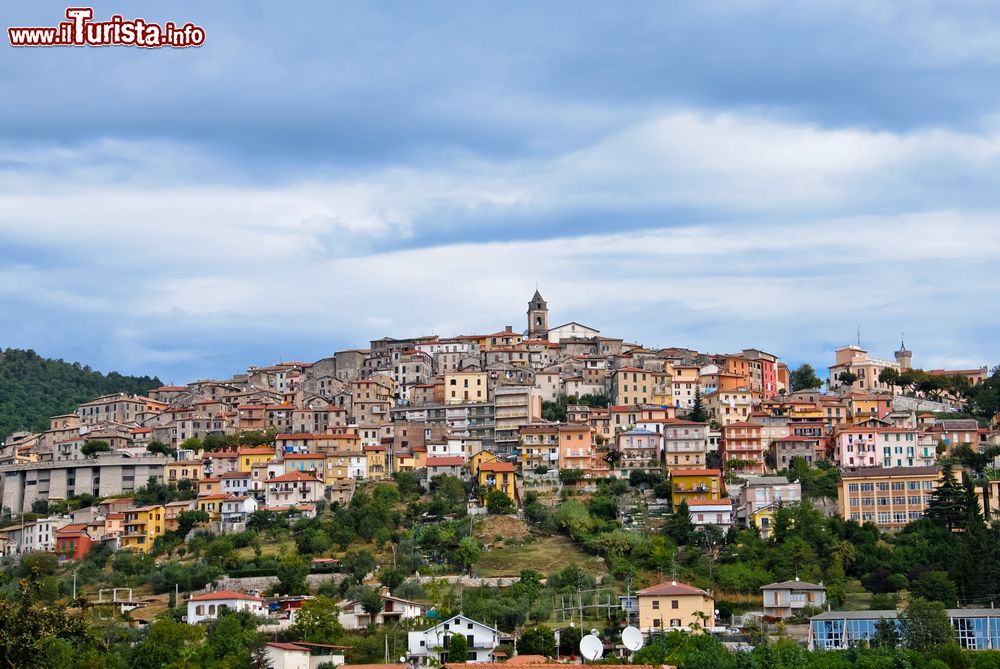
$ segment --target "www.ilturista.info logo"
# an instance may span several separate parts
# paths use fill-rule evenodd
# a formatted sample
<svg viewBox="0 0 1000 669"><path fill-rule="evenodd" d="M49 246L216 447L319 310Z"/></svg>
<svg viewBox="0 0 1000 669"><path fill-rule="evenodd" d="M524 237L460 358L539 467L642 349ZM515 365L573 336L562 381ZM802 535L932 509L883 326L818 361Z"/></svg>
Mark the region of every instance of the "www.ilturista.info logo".
<svg viewBox="0 0 1000 669"><path fill-rule="evenodd" d="M94 11L88 7L72 7L65 10L66 20L53 27L9 27L8 33L11 46L18 47L90 46L131 46L147 48L172 48L199 47L205 42L206 34L202 27L189 23L179 26L171 21L162 25L139 18L128 20L119 15L113 15L108 21L93 21Z"/></svg>

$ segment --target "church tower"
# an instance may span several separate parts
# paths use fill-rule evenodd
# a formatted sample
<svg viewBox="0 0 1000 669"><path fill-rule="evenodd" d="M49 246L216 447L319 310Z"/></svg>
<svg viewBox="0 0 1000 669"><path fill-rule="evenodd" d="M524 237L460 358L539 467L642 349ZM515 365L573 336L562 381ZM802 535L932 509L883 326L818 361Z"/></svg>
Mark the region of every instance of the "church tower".
<svg viewBox="0 0 1000 669"><path fill-rule="evenodd" d="M537 288L533 297L529 303L527 312L528 320L528 339L547 339L548 328L549 329L547 305Z"/></svg>
<svg viewBox="0 0 1000 669"><path fill-rule="evenodd" d="M895 358L901 372L912 369L912 352L906 349L901 336L901 349L895 352Z"/></svg>

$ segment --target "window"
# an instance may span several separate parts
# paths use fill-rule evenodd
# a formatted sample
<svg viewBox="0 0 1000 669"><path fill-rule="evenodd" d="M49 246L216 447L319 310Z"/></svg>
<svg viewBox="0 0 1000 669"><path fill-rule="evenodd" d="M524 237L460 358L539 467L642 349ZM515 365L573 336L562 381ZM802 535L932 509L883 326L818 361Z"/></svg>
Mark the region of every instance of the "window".
<svg viewBox="0 0 1000 669"><path fill-rule="evenodd" d="M674 609L678 609L679 607L679 601L677 600L672 600L671 604L671 608Z"/></svg>

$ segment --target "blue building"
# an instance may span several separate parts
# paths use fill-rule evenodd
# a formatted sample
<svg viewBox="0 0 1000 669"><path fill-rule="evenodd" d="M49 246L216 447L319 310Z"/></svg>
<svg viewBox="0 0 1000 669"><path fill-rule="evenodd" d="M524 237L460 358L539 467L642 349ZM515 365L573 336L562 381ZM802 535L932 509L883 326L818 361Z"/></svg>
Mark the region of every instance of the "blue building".
<svg viewBox="0 0 1000 669"><path fill-rule="evenodd" d="M843 649L868 641L874 636L877 622L881 619L897 620L898 612L894 610L878 610L874 611L830 611L810 618L809 649ZM947 609L946 611L955 630L956 639L962 648L970 650L1000 649L1000 609Z"/></svg>

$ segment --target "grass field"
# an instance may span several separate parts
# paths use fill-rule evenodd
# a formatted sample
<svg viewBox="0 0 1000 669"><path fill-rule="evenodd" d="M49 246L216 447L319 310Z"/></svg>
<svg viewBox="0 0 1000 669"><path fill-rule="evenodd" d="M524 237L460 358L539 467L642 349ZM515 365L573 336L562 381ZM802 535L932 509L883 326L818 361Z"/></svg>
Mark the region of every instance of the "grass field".
<svg viewBox="0 0 1000 669"><path fill-rule="evenodd" d="M866 610L870 607L872 595L864 589L859 581L855 580L847 581L844 610Z"/></svg>
<svg viewBox="0 0 1000 669"><path fill-rule="evenodd" d="M568 538L561 536L538 537L536 541L523 545L503 547L485 552L476 569L477 575L485 577L496 576L517 576L522 569L531 569L545 575L562 569L575 562L586 572L599 577L608 573L603 560L585 553Z"/></svg>

